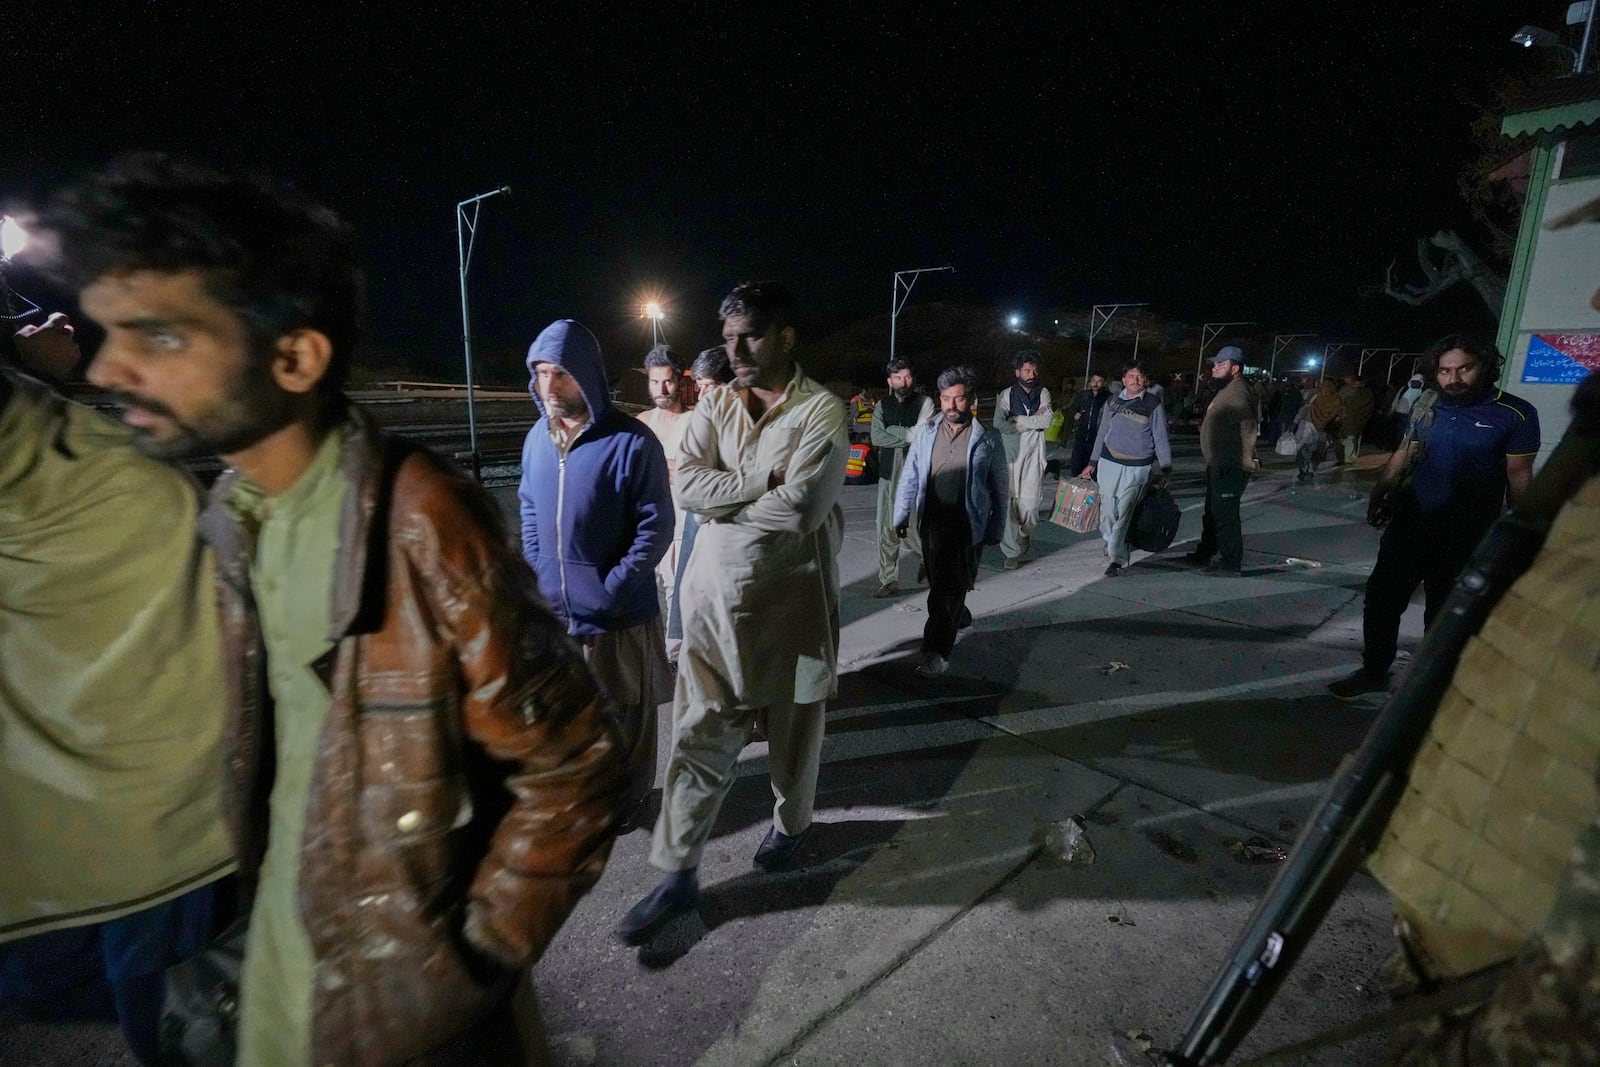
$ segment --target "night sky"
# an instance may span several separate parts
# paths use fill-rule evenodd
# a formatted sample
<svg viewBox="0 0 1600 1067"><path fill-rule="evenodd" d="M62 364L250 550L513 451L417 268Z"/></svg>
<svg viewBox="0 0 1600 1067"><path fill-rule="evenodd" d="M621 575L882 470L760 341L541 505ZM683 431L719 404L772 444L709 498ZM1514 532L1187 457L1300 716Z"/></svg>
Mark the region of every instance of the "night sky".
<svg viewBox="0 0 1600 1067"><path fill-rule="evenodd" d="M887 309L893 270L953 263L958 273L923 277L913 300L970 302L1033 315L1100 302L1145 301L1178 320L1256 319L1267 329L1417 346L1458 319L1481 329L1491 324L1468 292L1419 313L1370 293L1387 263L1443 224L1472 232L1455 180L1472 153L1467 128L1495 78L1539 61L1507 40L1524 21L1560 29L1566 3L1257 3L985 5L655 5L634 13L603 5L558 14L555 5L334 4L321 11L285 3L225 14L223 4L127 3L90 9L35 1L11 29L0 202L24 201L127 148L163 148L288 177L353 220L371 265L372 348L420 369L460 367L454 203L506 183L515 193L485 204L470 279L479 359L507 362L552 318L576 316L631 361L649 344L637 307L649 291L669 305L668 338L691 354L716 339L715 302L736 280L785 278L803 299L802 335L817 336Z"/></svg>

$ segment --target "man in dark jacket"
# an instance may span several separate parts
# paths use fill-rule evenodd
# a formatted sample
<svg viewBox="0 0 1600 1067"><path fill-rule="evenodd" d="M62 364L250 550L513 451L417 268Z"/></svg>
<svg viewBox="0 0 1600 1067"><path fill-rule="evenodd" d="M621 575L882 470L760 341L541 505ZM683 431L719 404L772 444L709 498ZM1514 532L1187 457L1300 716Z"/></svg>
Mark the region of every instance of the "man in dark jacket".
<svg viewBox="0 0 1600 1067"><path fill-rule="evenodd" d="M1201 537L1190 559L1212 574L1236 575L1241 572L1243 551L1240 501L1250 473L1257 467L1256 446L1259 424L1259 403L1243 376L1243 350L1236 345L1226 345L1212 358L1213 382L1218 391L1206 410L1200 429L1200 447L1206 467L1206 494Z"/></svg>
<svg viewBox="0 0 1600 1067"><path fill-rule="evenodd" d="M1075 474L1094 461L1093 446L1100 428L1103 409L1113 396L1103 375L1095 374L1089 378L1089 388L1079 393L1075 399L1072 416L1074 437L1073 450L1068 471Z"/></svg>
<svg viewBox="0 0 1600 1067"><path fill-rule="evenodd" d="M84 309L108 334L89 376L121 402L138 446L161 459L218 453L233 467L215 486L200 528L216 552L229 710L224 736L224 803L251 909L239 1008L240 1063L382 1067L404 1062L519 1063L525 1055L506 1004L574 904L599 876L609 851L622 772L617 736L579 654L539 598L530 571L512 549L489 497L427 451L382 436L341 390L358 333L361 280L351 233L332 213L277 185L142 154L60 197L43 218L58 240Z"/></svg>
<svg viewBox="0 0 1600 1067"><path fill-rule="evenodd" d="M600 348L592 333L573 320L560 320L547 327L530 346L527 358L532 396L543 416L526 435L519 495L523 551L550 606L582 649L591 670L619 713L631 778L625 810L629 818L655 785L658 705L671 699L671 682L654 573L671 544L675 521L665 453L659 439L639 420L611 406Z"/></svg>

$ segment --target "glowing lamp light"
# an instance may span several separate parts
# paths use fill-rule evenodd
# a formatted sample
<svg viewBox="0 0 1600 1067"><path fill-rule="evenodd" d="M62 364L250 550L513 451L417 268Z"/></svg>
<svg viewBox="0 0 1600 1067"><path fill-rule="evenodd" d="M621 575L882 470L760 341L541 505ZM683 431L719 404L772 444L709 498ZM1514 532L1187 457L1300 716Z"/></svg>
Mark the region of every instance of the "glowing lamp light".
<svg viewBox="0 0 1600 1067"><path fill-rule="evenodd" d="M1013 313L1009 316L1008 321L1010 328L1015 329L1020 328L1021 322L1021 315Z"/></svg>
<svg viewBox="0 0 1600 1067"><path fill-rule="evenodd" d="M644 311L645 316L654 320L658 320L664 317L664 310L658 301L650 301L645 304Z"/></svg>
<svg viewBox="0 0 1600 1067"><path fill-rule="evenodd" d="M0 258L9 260L24 249L27 243L27 233L23 226L17 220L10 216L2 216L0 220Z"/></svg>

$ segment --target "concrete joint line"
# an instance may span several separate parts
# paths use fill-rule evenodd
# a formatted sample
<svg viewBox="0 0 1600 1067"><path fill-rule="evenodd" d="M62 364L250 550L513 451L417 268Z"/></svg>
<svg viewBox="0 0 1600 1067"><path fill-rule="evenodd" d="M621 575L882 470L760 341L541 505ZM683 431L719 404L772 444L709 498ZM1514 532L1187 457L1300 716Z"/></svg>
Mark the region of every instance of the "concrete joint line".
<svg viewBox="0 0 1600 1067"><path fill-rule="evenodd" d="M1044 847L1040 844L1032 846L1015 864L980 896L958 910L910 947L869 981L864 983L848 997L820 1016L801 1031L773 1057L766 1062L766 1067L780 1067L794 1058L809 1039L838 1017L853 1007L869 993L896 973L921 952L970 913L983 905L1018 877L1037 857Z"/></svg>

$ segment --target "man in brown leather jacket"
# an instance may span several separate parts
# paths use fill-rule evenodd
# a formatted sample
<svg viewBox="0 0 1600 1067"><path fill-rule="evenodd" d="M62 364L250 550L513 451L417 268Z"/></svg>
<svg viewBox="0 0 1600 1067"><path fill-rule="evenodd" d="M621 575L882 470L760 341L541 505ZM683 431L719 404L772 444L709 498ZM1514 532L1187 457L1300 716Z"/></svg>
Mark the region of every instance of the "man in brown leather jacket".
<svg viewBox="0 0 1600 1067"><path fill-rule="evenodd" d="M360 278L350 231L328 211L266 181L229 176L157 156L133 156L57 199L46 214L86 313L108 332L89 378L115 395L141 449L162 459L217 452L232 467L215 486L200 528L215 547L231 706L225 734L225 806L252 905L240 1004L240 1063L361 1067L429 1061L515 1063L525 1055L506 1010L511 991L600 872L609 852L622 773L615 732L577 652L547 610L484 493L430 453L382 436L340 390L359 331Z"/></svg>

